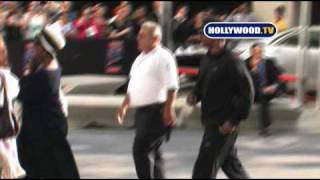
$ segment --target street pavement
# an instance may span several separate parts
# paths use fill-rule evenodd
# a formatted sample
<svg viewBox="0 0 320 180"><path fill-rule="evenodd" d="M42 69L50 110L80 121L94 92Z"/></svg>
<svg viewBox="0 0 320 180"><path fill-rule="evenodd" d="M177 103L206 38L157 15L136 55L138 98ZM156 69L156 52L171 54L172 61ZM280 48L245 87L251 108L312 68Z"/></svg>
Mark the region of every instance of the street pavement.
<svg viewBox="0 0 320 180"><path fill-rule="evenodd" d="M124 77L118 77L74 76L63 79L64 88L68 93L67 98L69 102L69 121L70 127L69 138L79 169L82 178L136 178L132 155L132 143L135 134L133 130L128 128L133 116L133 112L128 112L127 121L124 128L119 127L115 122L115 112L122 100L123 96L114 96L113 91L124 81ZM273 122L272 131L273 135L266 138L259 137L256 129L257 125L257 109L253 108L251 117L242 124L237 143L239 155L251 178L320 178L320 110L315 110L313 105L307 106L303 109L298 110L290 108L290 98L275 103L272 107ZM186 128L180 128L173 131L170 142L163 145L166 174L166 178L191 178L193 166L197 156L202 136L199 119L199 109L195 109L191 115L185 119ZM178 110L183 106L185 94L181 93L176 103ZM226 178L223 172L219 172L218 178ZM88 128L88 124L91 124L92 128Z"/></svg>
<svg viewBox="0 0 320 180"><path fill-rule="evenodd" d="M251 178L320 178L320 145L319 141L320 133L319 111L317 111L312 108L308 108L301 116L297 124L298 128L279 131L274 130L272 136L264 138L258 136L256 130L240 132L237 143L239 155ZM134 136L134 130L130 129L96 129L71 129L68 137L72 146L79 169L82 178L136 178L132 155L132 144ZM202 136L202 129L178 129L174 131L169 142L163 145L164 158L165 160L166 178L191 178L192 170L194 163L196 159ZM221 170L218 175L218 178L227 178Z"/></svg>

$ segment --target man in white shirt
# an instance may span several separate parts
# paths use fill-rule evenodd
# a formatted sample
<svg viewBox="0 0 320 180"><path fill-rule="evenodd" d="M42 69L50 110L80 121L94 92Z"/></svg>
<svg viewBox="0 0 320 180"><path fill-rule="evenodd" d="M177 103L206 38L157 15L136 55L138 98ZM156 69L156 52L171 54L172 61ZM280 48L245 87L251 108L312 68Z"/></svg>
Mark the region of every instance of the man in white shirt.
<svg viewBox="0 0 320 180"><path fill-rule="evenodd" d="M132 66L130 73L130 79L126 96L117 114L117 119L119 124L123 124L124 117L129 106L137 108L135 116L136 130L136 136L134 141L133 150L134 161L138 178L164 178L162 155L160 149L161 144L166 138L171 128L175 123L175 119L174 102L176 98L176 94L179 87L176 61L172 53L167 49L161 46L161 41L162 33L159 24L152 22L145 22L141 27L138 37L138 47L141 53L136 59ZM152 152L154 156L154 167L151 168L149 156Z"/></svg>

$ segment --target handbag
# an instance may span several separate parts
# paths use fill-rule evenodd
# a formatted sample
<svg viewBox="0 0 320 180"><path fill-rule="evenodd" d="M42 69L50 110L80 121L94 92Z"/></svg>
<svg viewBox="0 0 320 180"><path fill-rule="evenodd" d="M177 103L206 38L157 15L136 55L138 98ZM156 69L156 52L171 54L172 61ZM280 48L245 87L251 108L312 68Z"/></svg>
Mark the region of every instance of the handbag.
<svg viewBox="0 0 320 180"><path fill-rule="evenodd" d="M3 139L15 136L17 136L20 130L20 125L15 115L11 109L9 100L8 95L7 83L4 74L0 73L0 77L3 87L3 99L4 99L3 103L3 107L1 108L0 117L0 139Z"/></svg>

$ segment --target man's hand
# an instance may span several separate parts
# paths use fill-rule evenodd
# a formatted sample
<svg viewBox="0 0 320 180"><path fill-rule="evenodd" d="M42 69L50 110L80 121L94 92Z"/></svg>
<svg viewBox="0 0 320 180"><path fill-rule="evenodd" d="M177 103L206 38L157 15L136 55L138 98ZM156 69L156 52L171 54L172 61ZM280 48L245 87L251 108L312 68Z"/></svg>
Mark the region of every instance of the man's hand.
<svg viewBox="0 0 320 180"><path fill-rule="evenodd" d="M164 122L166 127L166 131L165 135L166 134L165 138L166 142L169 142L171 136L171 132L174 127L176 123L176 115L174 110L171 106L171 108L165 108L163 116Z"/></svg>
<svg viewBox="0 0 320 180"><path fill-rule="evenodd" d="M30 70L29 69L25 69L23 72L22 76L26 76L30 74Z"/></svg>
<svg viewBox="0 0 320 180"><path fill-rule="evenodd" d="M269 86L265 88L264 87L263 92L265 94L274 94L276 90L276 87L274 86Z"/></svg>
<svg viewBox="0 0 320 180"><path fill-rule="evenodd" d="M126 116L127 108L122 106L118 109L117 116L117 120L119 124L119 125L123 125L125 114Z"/></svg>
<svg viewBox="0 0 320 180"><path fill-rule="evenodd" d="M219 127L219 132L223 135L231 134L232 132L236 130L236 126L233 125L230 121L226 121L223 125Z"/></svg>
<svg viewBox="0 0 320 180"><path fill-rule="evenodd" d="M163 119L166 129L166 140L167 142L170 140L171 132L172 128L175 126L176 120L176 116L174 106L174 101L176 98L176 91L174 90L169 90L167 94L167 100L164 107L163 115Z"/></svg>
<svg viewBox="0 0 320 180"><path fill-rule="evenodd" d="M170 127L168 126L173 127L175 125L176 121L175 122L176 118L176 115L173 107L165 107L163 114L163 119L166 127Z"/></svg>
<svg viewBox="0 0 320 180"><path fill-rule="evenodd" d="M186 101L189 106L193 106L197 104L196 98L193 94L189 94L187 97Z"/></svg>
<svg viewBox="0 0 320 180"><path fill-rule="evenodd" d="M122 125L123 125L125 115L126 115L127 110L129 106L130 101L129 96L130 95L126 95L124 100L121 106L118 110L117 113L117 117L116 117L119 124Z"/></svg>

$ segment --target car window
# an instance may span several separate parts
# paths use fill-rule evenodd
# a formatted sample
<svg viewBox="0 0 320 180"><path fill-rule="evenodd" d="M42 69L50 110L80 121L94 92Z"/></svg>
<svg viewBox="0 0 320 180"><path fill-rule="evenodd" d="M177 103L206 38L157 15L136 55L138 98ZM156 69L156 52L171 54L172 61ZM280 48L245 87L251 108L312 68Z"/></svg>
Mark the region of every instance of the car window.
<svg viewBox="0 0 320 180"><path fill-rule="evenodd" d="M314 48L320 48L320 32L318 31L309 31L309 47ZM288 38L285 38L277 42L278 45L293 46L298 46L298 38L299 40L298 34L296 34ZM277 39L279 39L278 37Z"/></svg>
<svg viewBox="0 0 320 180"><path fill-rule="evenodd" d="M286 35L287 34L284 34L280 35L276 37L272 40L271 40L269 44L272 44L280 39Z"/></svg>
<svg viewBox="0 0 320 180"><path fill-rule="evenodd" d="M293 36L292 36L283 40L279 42L279 45L295 46L299 45L298 44L298 37L299 36L295 35Z"/></svg>
<svg viewBox="0 0 320 180"><path fill-rule="evenodd" d="M319 45L320 37L320 32L311 31L310 34L310 41L309 46L312 48L319 48L320 43Z"/></svg>
<svg viewBox="0 0 320 180"><path fill-rule="evenodd" d="M280 40L286 36L292 36L289 34L296 33L298 30L299 32L299 29L293 28L291 29L290 29L284 32L278 33L277 34L269 43L270 44L274 44L274 43L278 44L279 43L275 43Z"/></svg>

